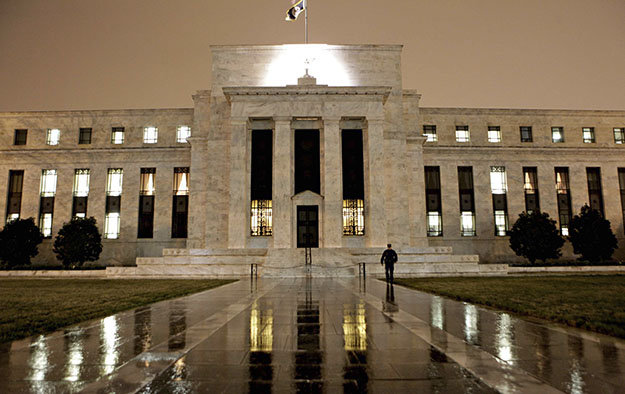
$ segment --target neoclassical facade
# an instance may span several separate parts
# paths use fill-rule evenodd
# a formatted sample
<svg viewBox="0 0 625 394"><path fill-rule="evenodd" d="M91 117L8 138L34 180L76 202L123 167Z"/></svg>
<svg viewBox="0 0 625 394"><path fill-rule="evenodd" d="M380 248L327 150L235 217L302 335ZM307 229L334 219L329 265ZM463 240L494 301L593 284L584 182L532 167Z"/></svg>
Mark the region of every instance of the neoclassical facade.
<svg viewBox="0 0 625 394"><path fill-rule="evenodd" d="M509 248L506 233L520 212L539 209L550 214L565 235L570 218L586 203L601 211L622 243L625 206L625 111L422 108L418 92L402 89L401 45L281 46L212 46L212 88L195 93L193 109L124 110L0 113L0 164L0 196L5 196L5 221L18 217L33 217L47 236L36 261L52 261L51 241L62 224L73 216L95 216L105 237L101 264L136 267L133 272L158 273L242 274L252 269L267 275L284 275L305 269L306 255L312 255L312 269L327 274L355 274L359 263L375 263L382 248L390 241L399 252L407 273L433 271L467 273L482 270L477 263L509 262L518 259ZM565 258L574 258L569 244L564 249Z"/></svg>

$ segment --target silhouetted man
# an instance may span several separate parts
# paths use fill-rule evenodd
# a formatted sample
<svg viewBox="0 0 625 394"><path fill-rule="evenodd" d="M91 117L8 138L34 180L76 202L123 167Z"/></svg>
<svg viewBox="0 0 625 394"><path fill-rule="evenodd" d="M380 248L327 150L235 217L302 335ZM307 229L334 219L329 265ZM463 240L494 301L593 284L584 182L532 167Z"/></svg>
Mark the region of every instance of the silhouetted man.
<svg viewBox="0 0 625 394"><path fill-rule="evenodd" d="M387 249L383 253L381 259L381 263L385 266L386 282L392 284L393 282L393 277L394 265L398 259L397 253L392 249L392 245L387 243Z"/></svg>

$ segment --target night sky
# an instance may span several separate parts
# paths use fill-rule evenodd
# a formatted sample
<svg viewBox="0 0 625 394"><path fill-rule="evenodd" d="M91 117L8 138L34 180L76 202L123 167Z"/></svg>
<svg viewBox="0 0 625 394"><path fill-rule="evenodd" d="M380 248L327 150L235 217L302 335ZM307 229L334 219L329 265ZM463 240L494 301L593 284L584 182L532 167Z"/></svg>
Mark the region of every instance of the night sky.
<svg viewBox="0 0 625 394"><path fill-rule="evenodd" d="M310 40L314 43L343 44L403 44L403 88L416 89L423 94L422 106L459 107L598 109L625 109L625 0L309 0ZM191 95L197 90L210 88L209 44L278 44L303 42L303 18L295 22L284 22L288 0L0 0L0 111L86 109L192 107Z"/></svg>

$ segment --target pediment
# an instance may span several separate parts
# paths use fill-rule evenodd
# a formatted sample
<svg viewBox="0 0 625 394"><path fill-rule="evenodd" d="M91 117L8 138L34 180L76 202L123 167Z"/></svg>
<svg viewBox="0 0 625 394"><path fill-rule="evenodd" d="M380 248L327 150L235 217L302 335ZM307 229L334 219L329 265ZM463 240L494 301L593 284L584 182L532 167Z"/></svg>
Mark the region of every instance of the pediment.
<svg viewBox="0 0 625 394"><path fill-rule="evenodd" d="M309 190L304 191L300 192L291 197L292 201L304 205L312 205L319 204L323 201L324 197L321 195L316 193Z"/></svg>

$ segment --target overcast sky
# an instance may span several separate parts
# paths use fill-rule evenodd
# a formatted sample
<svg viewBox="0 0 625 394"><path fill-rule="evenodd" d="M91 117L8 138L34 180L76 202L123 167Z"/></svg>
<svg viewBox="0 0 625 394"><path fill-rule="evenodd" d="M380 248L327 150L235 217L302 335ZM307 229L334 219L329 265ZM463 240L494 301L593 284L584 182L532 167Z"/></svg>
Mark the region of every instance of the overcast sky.
<svg viewBox="0 0 625 394"><path fill-rule="evenodd" d="M422 106L459 107L598 109L625 109L625 0L309 0L310 41L314 43L343 44L403 44L403 88L416 89L423 94ZM0 111L86 109L192 107L191 95L197 90L210 88L209 44L278 44L303 42L303 18L295 22L284 22L284 16L291 0L0 0Z"/></svg>

